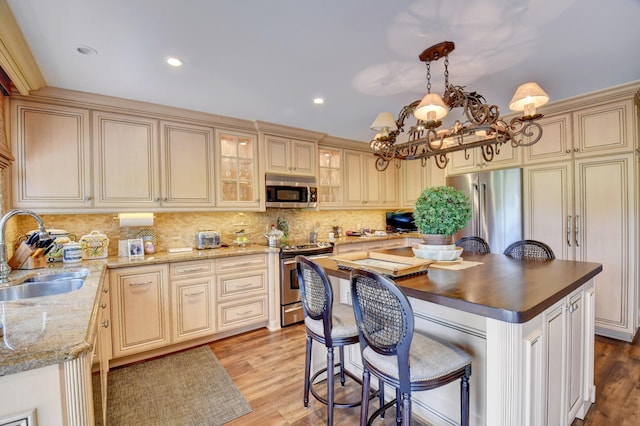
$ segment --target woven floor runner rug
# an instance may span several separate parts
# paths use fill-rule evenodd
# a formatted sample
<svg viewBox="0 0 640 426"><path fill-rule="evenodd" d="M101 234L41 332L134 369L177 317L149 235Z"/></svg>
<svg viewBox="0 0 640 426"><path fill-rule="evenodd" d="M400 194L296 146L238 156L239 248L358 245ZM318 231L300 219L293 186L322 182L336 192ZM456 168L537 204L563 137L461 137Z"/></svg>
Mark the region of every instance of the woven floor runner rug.
<svg viewBox="0 0 640 426"><path fill-rule="evenodd" d="M108 426L130 426L221 425L250 412L251 408L208 346L202 346L196 348L131 365L114 369L109 372L107 399ZM99 375L93 375L93 381L96 424L101 425L102 421L99 392Z"/></svg>

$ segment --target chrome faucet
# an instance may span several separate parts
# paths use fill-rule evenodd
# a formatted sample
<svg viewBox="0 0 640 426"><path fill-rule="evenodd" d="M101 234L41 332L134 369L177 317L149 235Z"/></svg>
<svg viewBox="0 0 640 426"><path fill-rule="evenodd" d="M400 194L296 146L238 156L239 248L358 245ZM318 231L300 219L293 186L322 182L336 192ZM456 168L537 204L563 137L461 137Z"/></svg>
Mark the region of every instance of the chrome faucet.
<svg viewBox="0 0 640 426"><path fill-rule="evenodd" d="M38 223L38 232L40 240L48 237L43 221L36 213L28 210L18 209L14 209L6 213L0 220L0 284L10 282L9 277L11 270L7 260L5 237L5 227L8 220L15 215L28 215L33 217Z"/></svg>

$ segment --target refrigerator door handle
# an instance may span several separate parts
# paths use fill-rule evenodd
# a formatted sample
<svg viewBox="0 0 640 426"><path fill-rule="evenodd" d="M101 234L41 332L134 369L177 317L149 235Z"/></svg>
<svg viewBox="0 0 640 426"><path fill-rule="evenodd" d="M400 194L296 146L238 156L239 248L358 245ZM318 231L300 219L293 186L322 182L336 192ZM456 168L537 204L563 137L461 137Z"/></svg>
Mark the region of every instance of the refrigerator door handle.
<svg viewBox="0 0 640 426"><path fill-rule="evenodd" d="M572 217L573 216L569 215L567 221L567 241L568 247L571 247L571 227L572 223L571 219Z"/></svg>
<svg viewBox="0 0 640 426"><path fill-rule="evenodd" d="M575 239L575 243L576 247L579 247L579 220L580 216L578 215L576 215L575 220L575 233L574 235Z"/></svg>
<svg viewBox="0 0 640 426"><path fill-rule="evenodd" d="M473 182L472 186L474 193L475 203L475 209L478 210L474 213L475 219L475 235L481 237L482 237L481 232L482 231L481 226L481 217L480 210L481 212L480 201L480 195L479 188L478 184L474 183Z"/></svg>

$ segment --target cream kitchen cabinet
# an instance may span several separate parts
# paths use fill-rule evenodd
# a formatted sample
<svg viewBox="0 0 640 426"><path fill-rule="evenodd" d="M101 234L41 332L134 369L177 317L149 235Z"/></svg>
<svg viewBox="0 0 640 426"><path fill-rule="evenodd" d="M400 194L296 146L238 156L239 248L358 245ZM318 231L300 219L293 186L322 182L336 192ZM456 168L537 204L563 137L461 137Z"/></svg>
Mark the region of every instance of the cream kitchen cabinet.
<svg viewBox="0 0 640 426"><path fill-rule="evenodd" d="M197 207L211 207L215 205L215 179L216 171L214 165L214 132L212 128L208 127L169 121L161 121L160 152L161 165L160 170L162 189L160 197L161 205L168 208Z"/></svg>
<svg viewBox="0 0 640 426"><path fill-rule="evenodd" d="M542 384L536 384L536 372L539 366L534 363L528 364L532 395L542 393L542 403L537 411L536 399L531 397L530 424L558 425L569 426L575 417L584 418L588 408L595 398L595 388L593 378L593 352L594 348L593 331L594 287L591 285L576 291L544 312L541 334L543 344L542 371ZM534 337L531 341L536 342Z"/></svg>
<svg viewBox="0 0 640 426"><path fill-rule="evenodd" d="M268 293L268 279L267 256L260 254L247 256L237 256L217 259L216 267L217 271L217 311L218 331L222 332L229 331L261 323L266 323L269 318Z"/></svg>
<svg viewBox="0 0 640 426"><path fill-rule="evenodd" d="M380 172L375 168L376 156L369 152L350 150L344 150L344 157L344 207L375 208L384 207L397 208L399 203L397 185L398 185L397 170L392 163L385 171Z"/></svg>
<svg viewBox="0 0 640 426"><path fill-rule="evenodd" d="M117 358L167 346L171 341L169 306L169 294L168 267L165 263L160 265L149 265L112 269L109 274L111 293L112 323L112 343L113 357Z"/></svg>
<svg viewBox="0 0 640 426"><path fill-rule="evenodd" d="M11 136L12 152L15 157L15 162L12 168L12 206L16 208L30 208L44 210L76 209L80 210L92 207L91 168L91 148L89 110L80 108L55 106L24 100L11 101Z"/></svg>
<svg viewBox="0 0 640 426"><path fill-rule="evenodd" d="M219 174L217 193L217 203L219 207L240 208L258 208L260 204L258 177L258 161L256 135L235 132L217 129L216 138L217 167Z"/></svg>
<svg viewBox="0 0 640 426"><path fill-rule="evenodd" d="M524 167L524 237L542 241L550 245L557 257L561 259L598 262L603 264L603 271L599 276L596 291L595 323L597 333L611 337L631 341L637 329L636 269L638 231L637 206L638 202L637 159L635 154L626 154Z"/></svg>
<svg viewBox="0 0 640 426"><path fill-rule="evenodd" d="M635 107L631 98L617 101L597 104L570 112L551 115L545 117L540 120L543 130L542 139L535 144L525 148L525 164L566 160L628 152L632 152L638 143L634 128Z"/></svg>
<svg viewBox="0 0 640 426"><path fill-rule="evenodd" d="M417 199L425 188L429 187L446 185L445 169L439 169L432 160L412 160L410 161L403 161L400 168L401 208L413 208Z"/></svg>
<svg viewBox="0 0 640 426"><path fill-rule="evenodd" d="M158 132L158 120L145 117L96 111L93 115L93 137L95 180L95 206L110 208L132 207L141 208L160 207L161 201Z"/></svg>
<svg viewBox="0 0 640 426"><path fill-rule="evenodd" d="M206 260L202 261L189 261L170 264L171 293L172 335L171 342L176 343L191 340L196 338L214 334L216 330L215 323L215 269L213 260Z"/></svg>
<svg viewBox="0 0 640 426"><path fill-rule="evenodd" d="M477 148L454 152L449 155L449 162L446 167L447 175L452 175L479 171L483 171L503 168L518 167L522 165L522 148L513 148L510 143L506 143L498 147L495 153L492 161L486 161L483 156L481 149ZM428 161L435 161L433 158Z"/></svg>
<svg viewBox="0 0 640 426"><path fill-rule="evenodd" d="M265 138L266 150L266 173L288 174L316 176L317 150L317 144L314 142L267 135Z"/></svg>
<svg viewBox="0 0 640 426"><path fill-rule="evenodd" d="M342 243L334 245L334 254L340 254L356 252L369 251L381 250L406 246L406 242L404 238L392 238L392 239L369 241L365 241L348 243Z"/></svg>
<svg viewBox="0 0 640 426"><path fill-rule="evenodd" d="M318 201L321 208L342 207L343 203L343 150L338 148L319 148L319 174L318 187L319 197Z"/></svg>

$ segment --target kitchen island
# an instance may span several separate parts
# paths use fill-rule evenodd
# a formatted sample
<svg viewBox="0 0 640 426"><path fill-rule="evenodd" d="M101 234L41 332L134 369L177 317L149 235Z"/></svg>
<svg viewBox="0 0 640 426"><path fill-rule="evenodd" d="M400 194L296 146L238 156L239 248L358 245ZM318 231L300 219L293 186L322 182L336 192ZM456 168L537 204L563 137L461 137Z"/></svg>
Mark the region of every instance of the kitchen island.
<svg viewBox="0 0 640 426"><path fill-rule="evenodd" d="M471 398L471 425L528 425L549 424L570 425L575 417L583 418L595 398L595 387L593 379L594 321L594 278L603 268L597 263L562 261L518 261L499 254L479 255L465 254L463 264L445 263L431 265L427 273L394 279L411 301L416 319L416 328L456 344L472 355ZM457 424L459 420L459 384L453 383L438 389L414 394L414 413L433 424ZM339 293L341 302L350 303L349 271L340 269L333 259L319 259ZM348 348L347 368L357 372L361 371L359 348L355 345ZM410 247L379 251L395 255L413 256Z"/></svg>

